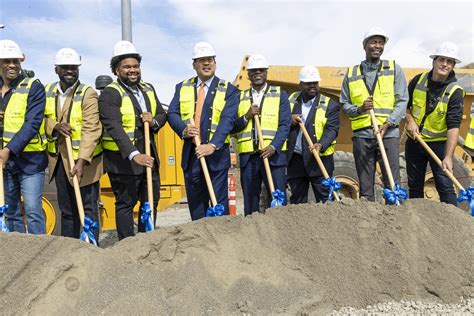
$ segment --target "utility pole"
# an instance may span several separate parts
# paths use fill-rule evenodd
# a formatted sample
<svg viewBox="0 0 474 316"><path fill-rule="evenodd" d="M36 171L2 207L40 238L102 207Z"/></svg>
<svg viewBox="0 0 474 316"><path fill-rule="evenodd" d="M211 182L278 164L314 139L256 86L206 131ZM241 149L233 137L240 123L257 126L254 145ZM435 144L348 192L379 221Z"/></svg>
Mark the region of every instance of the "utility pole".
<svg viewBox="0 0 474 316"><path fill-rule="evenodd" d="M131 0L122 0L121 2L122 24L122 40L124 40L132 42L132 34L131 13Z"/></svg>

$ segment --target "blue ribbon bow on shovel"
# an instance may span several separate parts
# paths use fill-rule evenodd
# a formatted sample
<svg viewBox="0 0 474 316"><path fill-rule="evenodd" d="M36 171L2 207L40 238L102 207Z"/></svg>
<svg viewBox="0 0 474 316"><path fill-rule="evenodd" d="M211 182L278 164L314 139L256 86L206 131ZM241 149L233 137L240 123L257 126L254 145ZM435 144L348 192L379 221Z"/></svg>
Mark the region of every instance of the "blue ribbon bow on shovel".
<svg viewBox="0 0 474 316"><path fill-rule="evenodd" d="M464 190L461 190L457 199L458 202L461 202L465 200L469 205L471 209L471 215L474 216L474 187L471 186Z"/></svg>
<svg viewBox="0 0 474 316"><path fill-rule="evenodd" d="M286 194L280 190L278 189L272 192L272 194L273 198L271 202L271 207L280 206L284 205L286 201Z"/></svg>
<svg viewBox="0 0 474 316"><path fill-rule="evenodd" d="M8 205L6 204L2 206L0 206L0 231L3 232L9 232L9 230L4 221L4 220L3 216L7 209L8 209Z"/></svg>
<svg viewBox="0 0 474 316"><path fill-rule="evenodd" d="M402 204L403 200L406 200L408 197L407 190L403 188L398 184L395 184L395 186L394 190L393 190L386 188L383 191L384 197L389 205L398 205Z"/></svg>
<svg viewBox="0 0 474 316"><path fill-rule="evenodd" d="M84 222L83 231L82 231L80 236L80 240L85 241L87 237L89 238L89 242L96 246L97 246L97 242L94 235L94 230L99 228L98 222L94 221L90 218L86 216L84 218Z"/></svg>
<svg viewBox="0 0 474 316"><path fill-rule="evenodd" d="M207 210L206 213L206 217L210 217L223 216L224 214L224 206L220 204L216 204L215 207L210 206Z"/></svg>
<svg viewBox="0 0 474 316"><path fill-rule="evenodd" d="M329 189L329 191L328 200L333 201L335 197L334 196L334 190L336 195L341 188L341 183L336 180L336 177L330 177L325 179L321 182L324 187L328 187Z"/></svg>
<svg viewBox="0 0 474 316"><path fill-rule="evenodd" d="M148 232L154 230L154 224L152 220L151 212L152 212L149 202L145 202L142 207L142 212L141 219L140 217L141 222L145 224L145 231Z"/></svg>

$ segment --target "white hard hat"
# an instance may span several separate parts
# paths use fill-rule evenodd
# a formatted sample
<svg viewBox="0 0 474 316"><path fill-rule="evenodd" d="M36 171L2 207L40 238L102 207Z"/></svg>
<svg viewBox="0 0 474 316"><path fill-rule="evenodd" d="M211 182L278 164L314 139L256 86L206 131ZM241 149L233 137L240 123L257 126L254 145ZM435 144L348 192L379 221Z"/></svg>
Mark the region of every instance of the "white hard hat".
<svg viewBox="0 0 474 316"><path fill-rule="evenodd" d="M192 58L193 60L198 58L207 57L215 57L216 55L214 50L211 44L207 42L199 42L197 43L196 43L193 49L193 54Z"/></svg>
<svg viewBox="0 0 474 316"><path fill-rule="evenodd" d="M451 42L447 41L448 42L444 42L439 46L438 46L434 54L430 55L429 57L433 59L437 57L437 56L441 56L445 57L452 58L454 59L456 63L461 63L461 60L459 60L459 49L457 45Z"/></svg>
<svg viewBox="0 0 474 316"><path fill-rule="evenodd" d="M247 70L256 69L268 69L269 67L268 63L266 59L263 55L258 54L254 54L249 57L247 64Z"/></svg>
<svg viewBox="0 0 474 316"><path fill-rule="evenodd" d="M381 36L385 38L385 43L387 43L389 39L389 38L384 30L380 27L374 27L370 29L369 30L364 36L363 43L364 48L366 44L366 43L370 37L375 36Z"/></svg>
<svg viewBox="0 0 474 316"><path fill-rule="evenodd" d="M81 64L81 58L77 52L74 49L70 48L61 48L57 53L55 59L55 65L75 65L80 66Z"/></svg>
<svg viewBox="0 0 474 316"><path fill-rule="evenodd" d="M321 79L319 71L316 67L308 65L303 67L302 67L299 73L299 78L300 82L317 82L321 81Z"/></svg>
<svg viewBox="0 0 474 316"><path fill-rule="evenodd" d="M18 59L23 59L24 56L18 44L13 41L9 40L0 40L0 59L11 59L9 58Z"/></svg>
<svg viewBox="0 0 474 316"><path fill-rule="evenodd" d="M135 47L131 42L127 41L119 41L114 45L113 52L113 57L124 55L133 54L139 54L137 51Z"/></svg>

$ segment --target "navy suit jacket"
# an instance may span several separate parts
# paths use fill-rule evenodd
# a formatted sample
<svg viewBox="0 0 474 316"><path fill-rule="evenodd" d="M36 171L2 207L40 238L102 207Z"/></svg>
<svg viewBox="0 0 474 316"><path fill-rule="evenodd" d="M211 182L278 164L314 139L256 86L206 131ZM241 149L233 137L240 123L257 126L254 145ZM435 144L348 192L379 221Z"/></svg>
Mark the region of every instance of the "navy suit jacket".
<svg viewBox="0 0 474 316"><path fill-rule="evenodd" d="M45 170L48 164L46 152L36 153L23 153L23 151L31 139L37 135L44 117L46 99L44 87L38 79L31 86L28 96L25 118L25 122L17 133L15 134L6 147L10 149L10 156L6 168L14 173L18 169L27 174L34 174ZM4 112L14 90L25 77L21 75L11 82L10 89L4 97L0 97L2 109ZM0 86L3 86L3 81L0 77Z"/></svg>
<svg viewBox="0 0 474 316"><path fill-rule="evenodd" d="M237 88L229 83L227 89L225 99L225 106L221 113L220 120L212 139L209 139L210 134L212 111L211 107L213 103L219 78L214 76L207 93L203 106L200 124L201 144L213 143L217 148L213 154L206 157L208 168L212 171L217 171L230 168L230 154L229 145L225 143L225 139L230 133L233 127L239 103L239 94ZM183 132L187 125L181 118L180 111L180 90L183 83L178 83L176 87L174 96L169 106L167 115L168 121L173 130L180 136L183 137ZM186 173L190 161L196 158L195 153L195 146L192 138L184 138L181 166ZM195 101L195 107L197 99L197 89L194 85ZM195 78L195 83L197 82L197 78Z"/></svg>
<svg viewBox="0 0 474 316"><path fill-rule="evenodd" d="M310 136L313 143L320 143L322 146L321 153L323 153L331 144L338 134L339 126L339 112L340 110L339 103L331 99L329 102L326 114L327 121L326 122L321 139L318 140L315 134L315 118L316 110L319 105L321 95L318 94L312 106L305 123L305 126ZM310 177L322 175L322 174L313 155L308 148L309 145L302 134L302 153L304 164L301 168L305 168ZM291 127L288 139L287 159L289 164L293 155L296 143L298 133L300 130L299 125L295 125ZM301 93L297 99L296 99L292 114L302 114L302 95ZM320 157L325 165L332 163L333 155ZM291 174L287 174L290 178Z"/></svg>
<svg viewBox="0 0 474 316"><path fill-rule="evenodd" d="M282 151L282 147L288 136L291 124L291 114L290 105L287 92L282 89L280 93L279 116L278 128L275 136L270 145L275 148L275 154L270 157L269 160L271 166L286 166L287 162L285 152ZM253 122L245 120L245 116L238 117L235 122L233 131L234 133L242 131L247 125L247 124ZM240 165L241 168L245 167L248 162L250 157L253 153L243 153L239 155ZM264 104L265 97L263 97L261 105ZM255 136L252 132L252 142ZM252 102L251 100L248 105L251 106ZM271 85L267 85L267 91L270 86Z"/></svg>

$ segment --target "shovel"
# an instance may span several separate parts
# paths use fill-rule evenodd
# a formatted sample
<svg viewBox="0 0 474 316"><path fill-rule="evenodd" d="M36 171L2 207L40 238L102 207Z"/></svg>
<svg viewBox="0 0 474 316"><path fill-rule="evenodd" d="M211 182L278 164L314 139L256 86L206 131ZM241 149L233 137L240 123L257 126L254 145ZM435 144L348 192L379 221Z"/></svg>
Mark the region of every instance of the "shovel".
<svg viewBox="0 0 474 316"><path fill-rule="evenodd" d="M209 207L206 212L206 217L222 216L225 210L223 204L218 204L215 194L210 176L205 158L204 157L199 158L201 165L202 170L205 177L206 182L212 206ZM194 138L195 145L197 146L201 145L200 135L196 135ZM194 119L190 119L189 122L190 126L195 127Z"/></svg>
<svg viewBox="0 0 474 316"><path fill-rule="evenodd" d="M456 201L460 202L466 200L469 205L470 205L471 209L471 215L474 216L474 187L471 186L466 189L461 184L455 177L452 172L446 169L443 169L442 162L439 158L427 144L418 133L415 136L416 141L420 143L425 150L427 152L440 168L442 168L445 173L455 185L459 190L460 194Z"/></svg>
<svg viewBox="0 0 474 316"><path fill-rule="evenodd" d="M80 189L79 180L76 173L73 177L73 183L79 216L81 225L83 229L81 230L80 240L86 241L87 243L91 243L97 247L97 242L93 233L94 229L98 229L98 223L94 221L89 217L85 216L83 204ZM72 171L75 164L73 154L72 146L70 137L66 136L65 139L67 150L68 161L70 166L70 171Z"/></svg>
<svg viewBox="0 0 474 316"><path fill-rule="evenodd" d="M330 178L328 173L320 157L318 152L313 148L313 143L310 136L307 131L304 124L300 120L299 125L301 130L305 138L311 149L311 151L324 177L323 184L325 186L329 186L329 190L330 190L328 198L330 200L332 200L332 195L336 201L340 202L340 198L337 191L340 189L341 185L335 179L335 177ZM334 195L332 191L336 191Z"/></svg>
<svg viewBox="0 0 474 316"><path fill-rule="evenodd" d="M263 161L269 186L269 188L273 198L272 197L271 207L279 206L283 205L286 199L285 193L277 189L275 190L268 158L263 158ZM263 149L265 147L259 117L257 113L254 117L255 126L257 130L260 145L260 149Z"/></svg>
<svg viewBox="0 0 474 316"><path fill-rule="evenodd" d="M387 201L389 205L400 205L407 197L407 193L405 189L401 188L399 184L395 184L389 163L384 146L375 115L374 110L370 108L369 112L374 130L382 157L384 165L387 175L391 189L384 189L384 196Z"/></svg>
<svg viewBox="0 0 474 316"><path fill-rule="evenodd" d="M154 204L153 191L152 172L152 168L146 166L147 186L147 191L148 201L142 205L142 214L140 218L141 222L145 224L145 232L154 231L154 209L153 211ZM144 122L145 140L145 153L147 156L151 156L150 143L150 137L149 122Z"/></svg>
<svg viewBox="0 0 474 316"><path fill-rule="evenodd" d="M4 218L4 214L8 208L8 204L5 204L4 193L3 171L3 160L0 160L0 232L9 232L9 230L7 226L6 225Z"/></svg>

